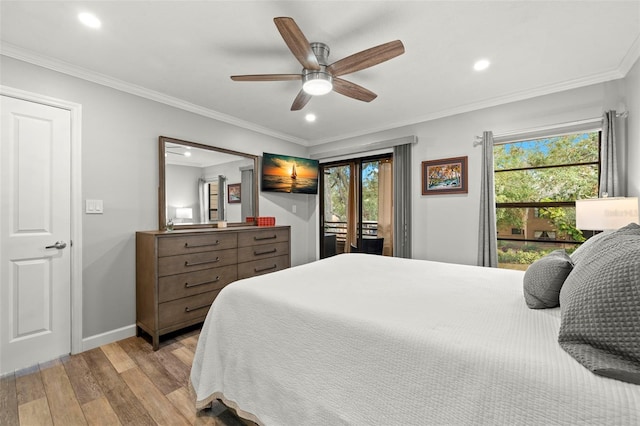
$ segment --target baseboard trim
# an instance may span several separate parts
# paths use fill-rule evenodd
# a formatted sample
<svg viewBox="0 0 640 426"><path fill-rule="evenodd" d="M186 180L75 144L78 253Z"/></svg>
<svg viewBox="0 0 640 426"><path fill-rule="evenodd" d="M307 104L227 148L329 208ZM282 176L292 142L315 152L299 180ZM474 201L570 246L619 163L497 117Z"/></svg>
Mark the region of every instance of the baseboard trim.
<svg viewBox="0 0 640 426"><path fill-rule="evenodd" d="M136 335L136 325L135 324L127 326L121 328L112 330L99 334L82 339L82 351L90 350L113 342L131 337Z"/></svg>

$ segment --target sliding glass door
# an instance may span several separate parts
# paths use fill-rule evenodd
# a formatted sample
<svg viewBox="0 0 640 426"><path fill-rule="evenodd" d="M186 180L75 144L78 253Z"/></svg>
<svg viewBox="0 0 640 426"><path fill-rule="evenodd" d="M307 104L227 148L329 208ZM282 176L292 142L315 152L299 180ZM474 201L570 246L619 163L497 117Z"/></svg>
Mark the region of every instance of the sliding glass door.
<svg viewBox="0 0 640 426"><path fill-rule="evenodd" d="M321 164L321 203L320 230L322 237L320 241L321 258L347 252L363 252L375 254L393 255L393 189L392 154L387 154L380 156L361 158Z"/></svg>

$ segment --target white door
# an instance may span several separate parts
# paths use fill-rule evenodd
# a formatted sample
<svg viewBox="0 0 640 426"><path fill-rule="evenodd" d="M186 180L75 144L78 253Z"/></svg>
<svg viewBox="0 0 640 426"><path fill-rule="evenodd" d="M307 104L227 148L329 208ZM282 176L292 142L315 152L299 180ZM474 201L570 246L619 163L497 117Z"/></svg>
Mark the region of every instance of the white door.
<svg viewBox="0 0 640 426"><path fill-rule="evenodd" d="M0 374L26 367L70 353L71 343L71 258L70 254L71 218L71 114L67 110L5 96L1 96L0 201Z"/></svg>

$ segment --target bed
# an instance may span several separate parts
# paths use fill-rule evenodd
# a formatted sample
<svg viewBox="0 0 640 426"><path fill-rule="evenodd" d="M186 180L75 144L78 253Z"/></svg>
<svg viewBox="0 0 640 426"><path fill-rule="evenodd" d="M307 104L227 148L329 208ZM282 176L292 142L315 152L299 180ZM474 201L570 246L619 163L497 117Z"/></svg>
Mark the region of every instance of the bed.
<svg viewBox="0 0 640 426"><path fill-rule="evenodd" d="M241 417L263 425L332 425L599 424L640 425L640 385L593 374L558 344L561 308L529 309L522 295L525 272L360 254L344 254L270 274L239 281L227 286L215 300L201 332L191 372L191 381L198 409L206 408L216 398L237 411Z"/></svg>

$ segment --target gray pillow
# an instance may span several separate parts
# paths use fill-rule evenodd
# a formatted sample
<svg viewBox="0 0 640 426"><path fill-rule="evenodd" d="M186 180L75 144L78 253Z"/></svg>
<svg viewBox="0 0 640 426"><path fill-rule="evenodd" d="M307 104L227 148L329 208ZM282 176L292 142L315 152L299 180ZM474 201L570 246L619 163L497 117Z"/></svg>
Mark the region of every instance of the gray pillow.
<svg viewBox="0 0 640 426"><path fill-rule="evenodd" d="M539 259L529 266L525 273L523 281L523 290L526 304L529 308L536 309L552 308L559 306L559 296L561 288L565 280L571 271L573 266L571 259L564 250L555 250L544 257Z"/></svg>
<svg viewBox="0 0 640 426"><path fill-rule="evenodd" d="M588 253L594 250L597 250L597 246L599 242L607 238L611 235L616 231L605 231L591 237L582 244L571 254L571 258L574 265L581 261ZM631 223L620 229L618 231L640 229L640 225L633 223Z"/></svg>
<svg viewBox="0 0 640 426"><path fill-rule="evenodd" d="M609 235L613 231L605 231L594 235L581 244L570 256L574 265L578 263L583 258L591 251L592 251L599 241L603 239Z"/></svg>
<svg viewBox="0 0 640 426"><path fill-rule="evenodd" d="M625 227L600 240L597 245L576 264L564 283L560 294L561 316L561 325L558 340L561 347L584 366L596 374L640 385L640 227Z"/></svg>

